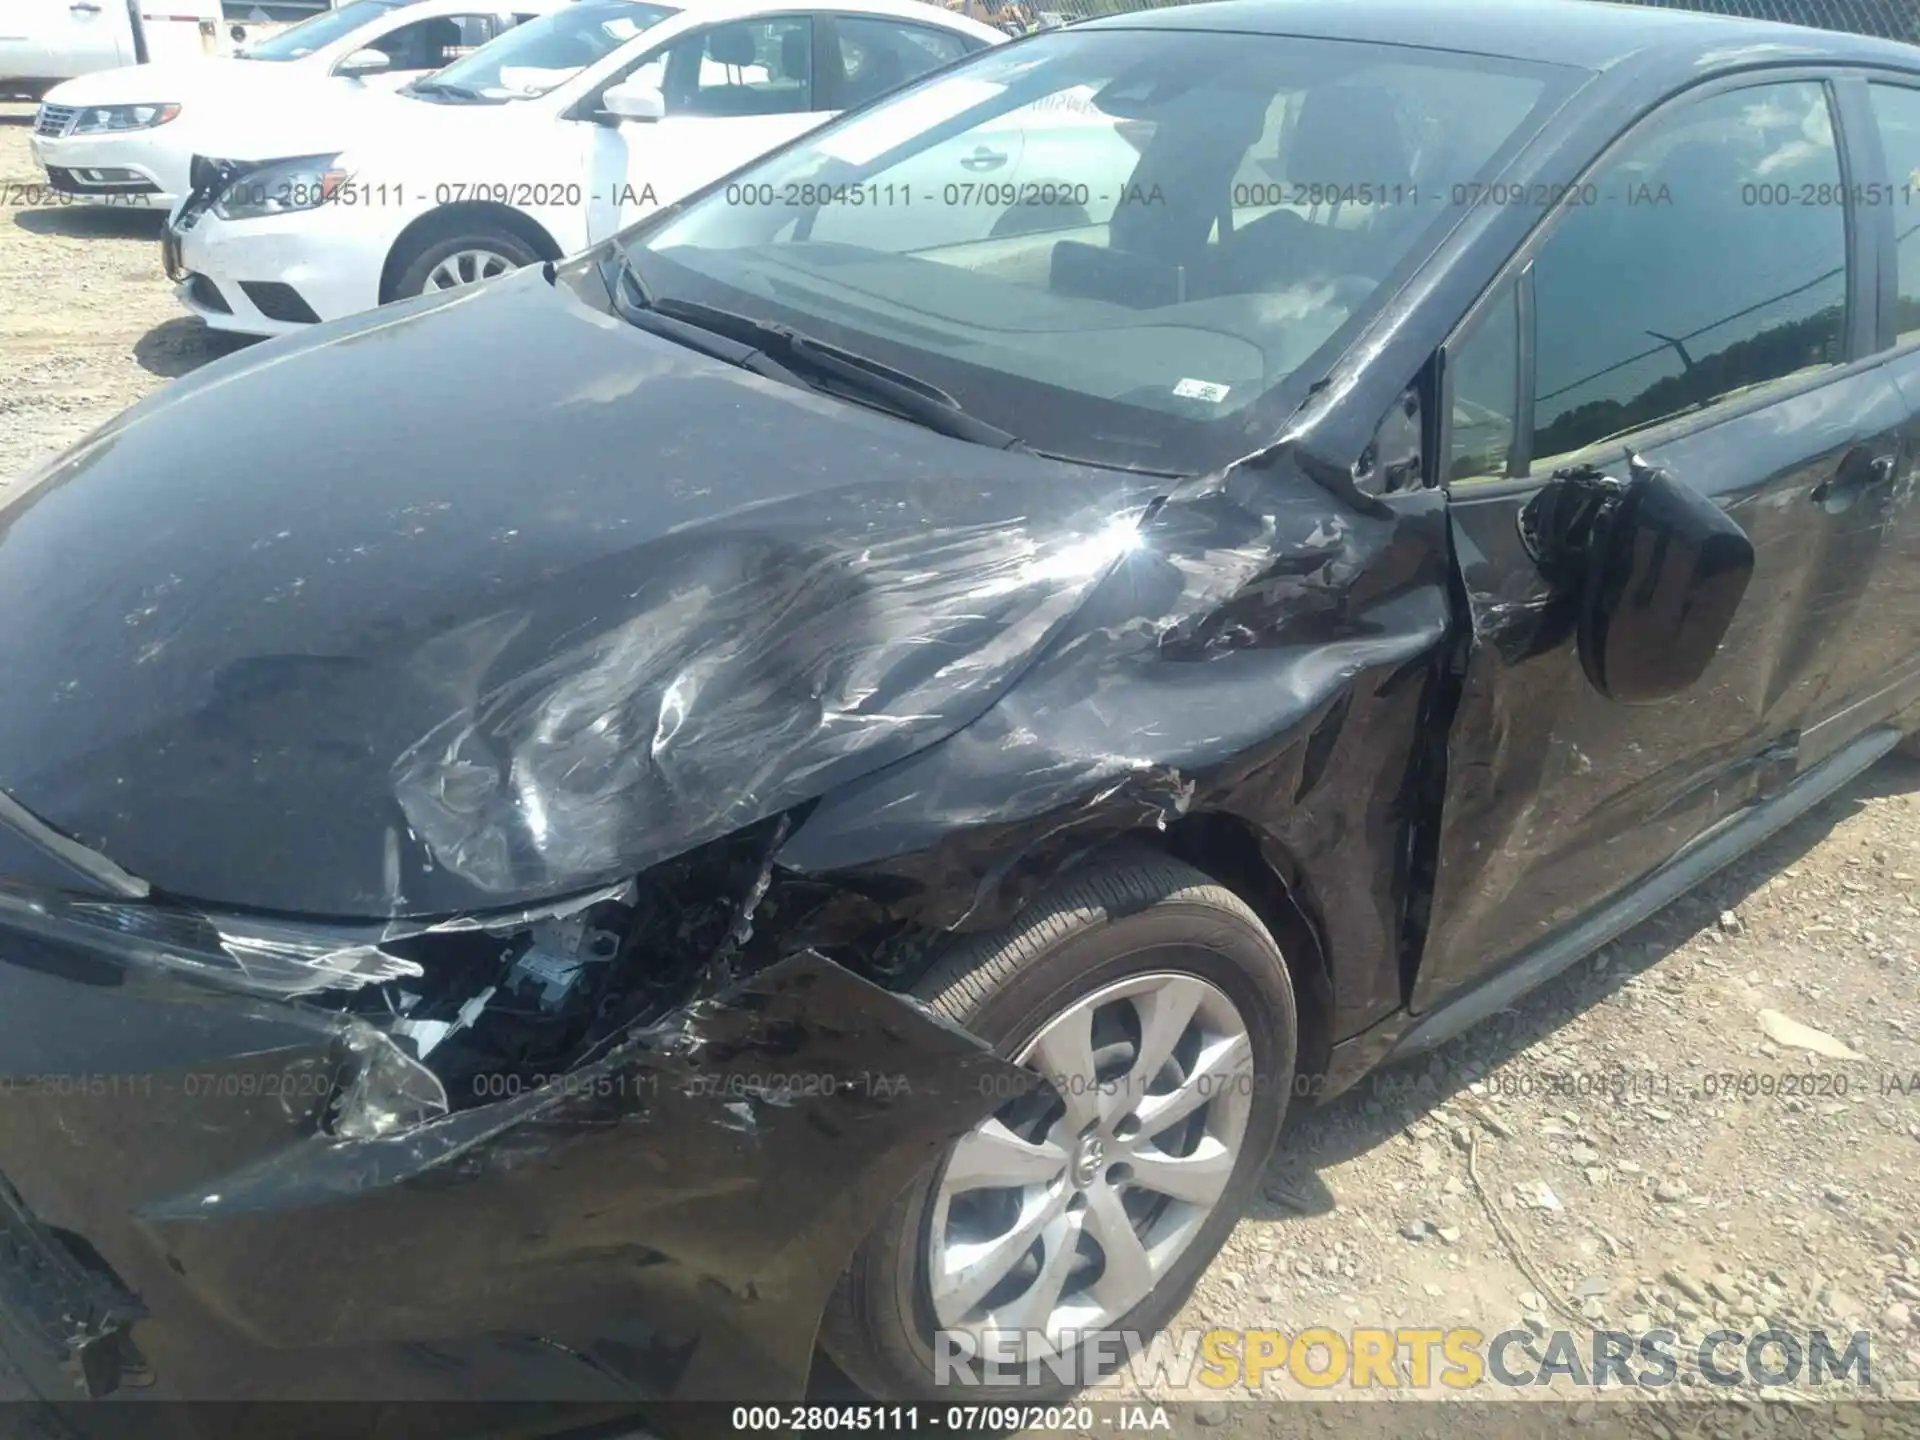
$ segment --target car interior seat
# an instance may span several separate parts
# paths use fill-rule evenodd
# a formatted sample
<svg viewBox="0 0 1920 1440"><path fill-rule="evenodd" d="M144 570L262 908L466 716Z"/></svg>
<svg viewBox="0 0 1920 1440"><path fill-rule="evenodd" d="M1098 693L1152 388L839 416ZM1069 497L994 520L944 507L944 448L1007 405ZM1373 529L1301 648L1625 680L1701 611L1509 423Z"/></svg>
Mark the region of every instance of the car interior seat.
<svg viewBox="0 0 1920 1440"><path fill-rule="evenodd" d="M1232 178L1246 149L1256 140L1264 125L1265 98L1237 88L1214 89L1195 86L1154 109L1155 122L1126 187L1127 198L1113 212L1105 248L1065 239L1054 244L1049 285L1057 293L1102 299L1133 308L1157 308L1208 294L1209 239L1230 208Z"/></svg>
<svg viewBox="0 0 1920 1440"><path fill-rule="evenodd" d="M744 72L760 63L752 30L744 23L719 26L707 36L706 61L726 69L725 79L711 79L702 73L707 67L703 65L684 73L691 90L684 107L700 115L725 117L748 116L765 110L768 87L751 84Z"/></svg>
<svg viewBox="0 0 1920 1440"><path fill-rule="evenodd" d="M769 97L777 102L775 109L782 111L793 108L792 98L796 93L804 94L810 82L811 46L808 31L802 27L785 30L781 38L781 73L773 78L774 83L769 89ZM803 104L796 108L809 109L808 105Z"/></svg>
<svg viewBox="0 0 1920 1440"><path fill-rule="evenodd" d="M707 56L716 63L732 68L745 68L757 64L757 56L751 32L745 25L736 24L716 28L709 36L707 42Z"/></svg>
<svg viewBox="0 0 1920 1440"><path fill-rule="evenodd" d="M1275 209L1223 238L1217 281L1222 293L1253 293L1307 279L1353 275L1379 280L1394 262L1406 224L1418 221L1419 207L1408 203L1414 181L1411 149L1398 123L1392 93L1377 87L1335 83L1310 91L1304 98L1279 163L1290 191L1324 189L1336 198L1312 207L1308 217L1291 208ZM1373 203L1345 198L1349 191L1370 189L1391 196L1395 187L1403 187L1399 203ZM1361 225L1344 227L1336 222L1355 204L1368 211Z"/></svg>

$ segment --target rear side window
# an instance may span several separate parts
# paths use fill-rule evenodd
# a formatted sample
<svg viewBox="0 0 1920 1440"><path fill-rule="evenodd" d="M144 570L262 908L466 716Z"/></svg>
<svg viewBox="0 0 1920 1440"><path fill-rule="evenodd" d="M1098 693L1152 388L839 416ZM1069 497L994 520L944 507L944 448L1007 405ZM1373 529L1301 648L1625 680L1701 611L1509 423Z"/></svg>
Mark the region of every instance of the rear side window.
<svg viewBox="0 0 1920 1440"><path fill-rule="evenodd" d="M1898 298L1896 328L1902 343L1920 339L1920 89L1874 84L1869 87L1887 165L1897 241L1897 272Z"/></svg>
<svg viewBox="0 0 1920 1440"><path fill-rule="evenodd" d="M958 59L975 47L964 37L945 31L895 20L842 15L834 18L839 64L838 97L824 108L845 109L863 104L927 72Z"/></svg>
<svg viewBox="0 0 1920 1440"><path fill-rule="evenodd" d="M1658 119L1592 178L1534 261L1534 468L1549 468L1570 452L1836 364L1844 355L1847 231L1839 162L1824 85L1794 81L1724 92Z"/></svg>

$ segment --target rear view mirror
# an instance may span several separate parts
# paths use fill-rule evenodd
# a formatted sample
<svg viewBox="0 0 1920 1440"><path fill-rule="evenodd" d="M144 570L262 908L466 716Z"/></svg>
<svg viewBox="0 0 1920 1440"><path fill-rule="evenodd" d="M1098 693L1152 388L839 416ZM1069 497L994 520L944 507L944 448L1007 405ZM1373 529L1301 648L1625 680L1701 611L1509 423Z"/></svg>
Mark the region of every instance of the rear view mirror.
<svg viewBox="0 0 1920 1440"><path fill-rule="evenodd" d="M392 63L391 57L380 50L368 47L356 50L344 57L335 68L335 75L347 77L379 73L388 69Z"/></svg>
<svg viewBox="0 0 1920 1440"><path fill-rule="evenodd" d="M1724 638L1753 573L1756 557L1749 537L1717 504L1635 457L1625 482L1586 467L1557 475L1521 515L1523 535L1546 577L1577 591L1578 649L1587 679L1604 695L1623 704L1646 704L1675 696L1699 681Z"/></svg>
<svg viewBox="0 0 1920 1440"><path fill-rule="evenodd" d="M662 119L665 112L664 96L657 87L642 81L628 80L609 87L602 95L601 107L603 112L618 119L646 122Z"/></svg>

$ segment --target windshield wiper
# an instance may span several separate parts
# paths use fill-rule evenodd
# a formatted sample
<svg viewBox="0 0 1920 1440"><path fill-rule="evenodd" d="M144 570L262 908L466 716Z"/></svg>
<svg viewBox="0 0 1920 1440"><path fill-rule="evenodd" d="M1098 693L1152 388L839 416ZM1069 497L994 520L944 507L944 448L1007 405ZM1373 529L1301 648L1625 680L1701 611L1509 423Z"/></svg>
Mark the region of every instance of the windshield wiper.
<svg viewBox="0 0 1920 1440"><path fill-rule="evenodd" d="M670 297L655 297L624 252L617 248L600 263L617 311L630 323L769 378L862 400L944 435L993 448L1032 453L1020 438L966 413L953 397L916 377L858 353L806 336L787 327L724 309Z"/></svg>
<svg viewBox="0 0 1920 1440"><path fill-rule="evenodd" d="M722 361L778 381L809 389L806 380L753 347L717 334L711 330L681 321L657 310L652 295L629 260L622 255L616 268L609 266L609 257L600 264L616 310L628 323Z"/></svg>
<svg viewBox="0 0 1920 1440"><path fill-rule="evenodd" d="M828 383L823 388L847 398L865 401L946 436L997 449L1028 451L1028 447L1016 436L967 413L952 395L915 376L860 353L812 337L790 327L699 302L661 296L651 306L657 313L744 343L791 371Z"/></svg>

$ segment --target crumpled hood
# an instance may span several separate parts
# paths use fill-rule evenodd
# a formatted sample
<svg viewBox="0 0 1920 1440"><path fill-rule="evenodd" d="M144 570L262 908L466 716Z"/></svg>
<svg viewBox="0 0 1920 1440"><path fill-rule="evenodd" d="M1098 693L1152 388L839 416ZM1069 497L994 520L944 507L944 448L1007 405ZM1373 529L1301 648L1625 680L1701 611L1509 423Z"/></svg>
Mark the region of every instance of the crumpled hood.
<svg viewBox="0 0 1920 1440"><path fill-rule="evenodd" d="M383 310L224 358L131 409L10 496L0 516L1 789L41 818L163 890L210 903L347 917L436 916L552 897L632 872L933 744L991 705L1127 546L1152 483L966 444L729 367L628 327L534 269L489 286Z"/></svg>

